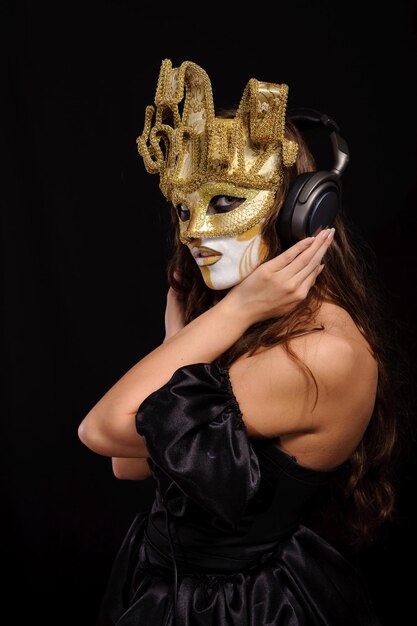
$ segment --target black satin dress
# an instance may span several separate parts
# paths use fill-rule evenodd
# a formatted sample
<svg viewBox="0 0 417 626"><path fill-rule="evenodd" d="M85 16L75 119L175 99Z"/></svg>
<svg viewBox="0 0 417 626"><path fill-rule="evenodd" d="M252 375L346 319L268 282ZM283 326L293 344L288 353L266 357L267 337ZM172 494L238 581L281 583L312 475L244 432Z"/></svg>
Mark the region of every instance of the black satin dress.
<svg viewBox="0 0 417 626"><path fill-rule="evenodd" d="M316 471L302 466L267 439L249 440L227 370L214 362L193 364L179 368L165 385L147 397L141 404L136 416L137 431L144 437L150 456L148 461L156 482L155 499L151 508L138 514L131 525L116 557L102 604L97 626L172 626L379 626L365 583L359 572L327 542L303 523L303 517L318 501L338 471Z"/></svg>

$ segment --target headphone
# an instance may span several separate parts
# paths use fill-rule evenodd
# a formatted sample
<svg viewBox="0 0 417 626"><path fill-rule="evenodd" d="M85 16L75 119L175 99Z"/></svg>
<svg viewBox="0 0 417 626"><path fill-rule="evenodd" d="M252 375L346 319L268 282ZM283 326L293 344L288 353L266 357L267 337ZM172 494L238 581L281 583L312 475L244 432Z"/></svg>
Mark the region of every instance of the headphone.
<svg viewBox="0 0 417 626"><path fill-rule="evenodd" d="M341 205L342 185L341 176L349 161L349 150L346 142L340 135L340 130L335 121L326 114L312 108L292 108L288 113L289 120L296 122L300 121L307 128L319 126L323 126L330 131L330 138L333 154L333 168L329 171L320 171L306 172L299 175L291 186L283 205L278 214L276 225L278 236L285 242L290 245L306 237L314 235L319 231L332 226Z"/></svg>

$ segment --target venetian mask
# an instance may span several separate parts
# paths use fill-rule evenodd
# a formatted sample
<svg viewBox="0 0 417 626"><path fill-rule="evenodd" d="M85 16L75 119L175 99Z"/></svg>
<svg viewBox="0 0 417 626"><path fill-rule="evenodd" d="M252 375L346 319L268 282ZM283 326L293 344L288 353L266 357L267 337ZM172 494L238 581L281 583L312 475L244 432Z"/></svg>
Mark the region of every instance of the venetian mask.
<svg viewBox="0 0 417 626"><path fill-rule="evenodd" d="M160 174L160 188L167 199L179 210L179 238L196 255L195 248L206 247L220 253L210 258L202 253L195 258L201 268L206 285L214 289L222 289L237 283L261 263L267 251L260 232L262 223L272 206L283 177L283 169L295 163L298 145L285 137L285 115L288 92L288 85L260 82L253 78L247 83L235 116L231 118L216 117L210 81L205 71L194 63L186 61L174 69L170 60L166 59L162 62L155 98L155 106L146 107L144 131L137 139L137 146L148 172Z"/></svg>

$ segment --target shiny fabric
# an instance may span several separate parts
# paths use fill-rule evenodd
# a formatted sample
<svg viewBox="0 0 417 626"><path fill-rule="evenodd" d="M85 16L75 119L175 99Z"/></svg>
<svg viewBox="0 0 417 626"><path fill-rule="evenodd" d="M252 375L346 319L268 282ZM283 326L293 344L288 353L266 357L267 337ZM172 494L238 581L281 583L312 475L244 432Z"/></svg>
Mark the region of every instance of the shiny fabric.
<svg viewBox="0 0 417 626"><path fill-rule="evenodd" d="M248 438L238 403L234 395L227 369L214 362L192 364L178 369L167 383L144 400L136 415L137 430L144 437L150 456L148 461L156 482L155 499L151 507L136 516L117 554L102 604L98 626L136 626L146 624L173 626L379 626L365 583L359 572L327 542L303 523L303 517L327 495L337 471L317 471L303 466L268 440L252 440Z"/></svg>

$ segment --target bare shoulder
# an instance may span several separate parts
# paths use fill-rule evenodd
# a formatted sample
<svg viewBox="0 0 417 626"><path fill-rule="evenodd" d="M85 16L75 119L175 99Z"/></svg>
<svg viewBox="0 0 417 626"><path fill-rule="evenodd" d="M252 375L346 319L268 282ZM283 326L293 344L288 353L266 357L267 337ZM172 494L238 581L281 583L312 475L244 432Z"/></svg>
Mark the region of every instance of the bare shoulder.
<svg viewBox="0 0 417 626"><path fill-rule="evenodd" d="M316 403L316 388L311 378L287 352L282 344L260 351L253 356L239 359L230 366L229 373L233 389L242 411L244 421L249 437L265 437L277 439L277 445L296 457L298 461L319 469L326 469L336 466L348 458L363 436L374 408L378 376L378 368L369 345L347 312L336 306L325 303L314 325L324 324L325 330L302 335L290 341L290 348L311 371L317 381L318 397Z"/></svg>
<svg viewBox="0 0 417 626"><path fill-rule="evenodd" d="M330 375L334 374L336 376L339 369L346 372L352 370L353 375L356 371L358 379L364 375L368 378L374 378L377 374L377 361L368 341L347 311L338 305L326 302L322 304L315 325L322 324L324 328L323 332L312 333L290 342L294 351L304 352L306 358L314 358L312 351L317 346L317 367L326 369L328 365L332 365Z"/></svg>

